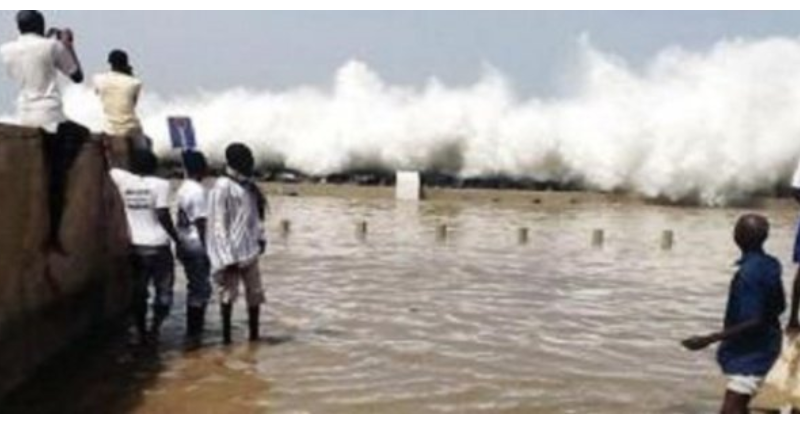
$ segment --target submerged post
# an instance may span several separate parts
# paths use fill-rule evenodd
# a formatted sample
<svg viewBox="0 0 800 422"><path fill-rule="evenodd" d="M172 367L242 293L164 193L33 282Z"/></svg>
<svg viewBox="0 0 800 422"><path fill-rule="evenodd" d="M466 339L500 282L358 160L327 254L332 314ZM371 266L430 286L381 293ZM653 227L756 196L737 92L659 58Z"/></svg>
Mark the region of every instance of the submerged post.
<svg viewBox="0 0 800 422"><path fill-rule="evenodd" d="M592 243L593 247L598 248L602 247L604 243L605 234L603 230L601 229L596 229L593 231L592 238Z"/></svg>
<svg viewBox="0 0 800 422"><path fill-rule="evenodd" d="M291 233L291 222L288 220L282 220L281 223L281 234L284 239L288 238Z"/></svg>
<svg viewBox="0 0 800 422"><path fill-rule="evenodd" d="M662 233L661 244L661 249L667 251L672 250L674 243L674 232L671 230L667 230Z"/></svg>
<svg viewBox="0 0 800 422"><path fill-rule="evenodd" d="M520 228L518 232L518 244L523 245L524 245L528 244L529 240L529 229L527 228Z"/></svg>
<svg viewBox="0 0 800 422"><path fill-rule="evenodd" d="M448 228L446 224L442 224L437 227L437 241L440 242L444 242L447 240L448 234Z"/></svg>
<svg viewBox="0 0 800 422"><path fill-rule="evenodd" d="M366 221L362 221L357 224L356 229L356 235L358 239L362 241L366 240L368 232L368 224Z"/></svg>

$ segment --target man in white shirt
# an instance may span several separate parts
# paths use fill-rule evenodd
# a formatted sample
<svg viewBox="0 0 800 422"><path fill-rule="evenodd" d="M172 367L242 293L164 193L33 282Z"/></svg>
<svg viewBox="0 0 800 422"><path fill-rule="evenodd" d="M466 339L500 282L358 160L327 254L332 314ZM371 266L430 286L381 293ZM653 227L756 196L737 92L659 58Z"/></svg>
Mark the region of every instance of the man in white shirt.
<svg viewBox="0 0 800 422"><path fill-rule="evenodd" d="M173 303L174 261L171 249L171 240L180 243L169 212L169 198L170 186L168 181L155 176L158 164L157 159L152 152L144 150L132 151L130 163L132 172L119 169L111 169L111 175L123 199L132 243L132 265L134 273L134 300L133 309L136 327L142 343L146 343L149 339L157 339L162 325L169 313ZM147 306L150 282L154 285L155 295L153 302L153 318L151 331L147 332Z"/></svg>
<svg viewBox="0 0 800 422"><path fill-rule="evenodd" d="M134 76L133 68L130 64L128 54L122 50L113 50L108 57L108 62L111 67L110 71L96 75L93 79L94 88L101 101L106 120L105 132L111 136L128 138L135 148L144 148L148 147L136 110L143 83Z"/></svg>
<svg viewBox="0 0 800 422"><path fill-rule="evenodd" d="M14 41L6 43L0 47L0 56L8 75L17 83L19 90L17 102L17 117L20 125L44 129L46 133L43 148L45 162L48 169L50 225L48 245L52 250L63 252L59 237L61 218L63 213L68 173L80 150L81 144L89 138L88 130L79 125L68 121L64 113L61 95L58 84L58 72L63 74L76 83L81 83L84 78L80 63L74 49L74 37L70 30L51 30L53 36L45 37L46 26L44 16L38 11L25 10L18 13L16 18L20 36Z"/></svg>
<svg viewBox="0 0 800 422"><path fill-rule="evenodd" d="M57 78L58 73L62 73L76 83L83 82L83 73L74 48L74 38L71 31L54 31L58 38L45 37L46 26L44 17L40 12L27 10L17 13L17 24L20 34L17 40L4 44L0 49L0 53L8 74L19 85L19 93L17 102L18 120L24 126L43 128L51 133L55 133L59 124L66 122L61 95Z"/></svg>
<svg viewBox="0 0 800 422"><path fill-rule="evenodd" d="M188 284L187 315L187 339L198 345L203 333L206 308L211 295L210 274L210 263L206 250L206 223L208 215L207 195L206 188L201 184L207 173L207 163L204 155L196 151L188 151L183 156L185 175L185 179L177 193L178 216L177 221L177 227L180 245L176 253L184 268Z"/></svg>
<svg viewBox="0 0 800 422"><path fill-rule="evenodd" d="M210 193L209 206L207 249L211 263L213 278L220 289L224 344L232 343L231 324L233 305L239 293L239 284L244 284L248 309L249 336L251 341L259 340L259 323L260 309L265 299L259 267L259 257L265 252L266 242L263 225L266 208L266 199L252 180L254 173L254 158L249 148L241 144L232 144L226 151L227 168L225 174L217 179Z"/></svg>

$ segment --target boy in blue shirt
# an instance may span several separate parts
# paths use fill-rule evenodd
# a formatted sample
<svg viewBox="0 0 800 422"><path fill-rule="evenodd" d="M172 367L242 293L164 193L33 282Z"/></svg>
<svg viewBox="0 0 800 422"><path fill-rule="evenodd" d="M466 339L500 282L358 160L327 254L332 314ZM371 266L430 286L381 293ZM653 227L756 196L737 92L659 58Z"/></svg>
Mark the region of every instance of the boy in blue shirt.
<svg viewBox="0 0 800 422"><path fill-rule="evenodd" d="M749 404L780 354L782 343L782 332L779 318L786 308L785 295L781 279L781 265L775 258L765 253L762 247L769 235L769 223L762 215L749 214L741 217L735 227L734 240L743 253L738 263L739 268L731 283L723 331L709 335L693 337L682 342L683 346L692 351L702 350L715 343L720 342L717 360L728 381L721 413L749 413Z"/></svg>

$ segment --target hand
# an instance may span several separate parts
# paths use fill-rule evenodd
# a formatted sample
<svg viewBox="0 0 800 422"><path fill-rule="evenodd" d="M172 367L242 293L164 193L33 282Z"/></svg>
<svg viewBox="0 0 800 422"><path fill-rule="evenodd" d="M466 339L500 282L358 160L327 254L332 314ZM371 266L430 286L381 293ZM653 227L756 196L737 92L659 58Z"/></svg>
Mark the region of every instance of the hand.
<svg viewBox="0 0 800 422"><path fill-rule="evenodd" d="M709 336L696 336L685 340L681 343L683 347L690 351L699 351L704 349L708 347L713 343L713 339Z"/></svg>
<svg viewBox="0 0 800 422"><path fill-rule="evenodd" d="M59 40L66 46L70 48L74 47L74 35L71 29L64 29L60 31L59 32Z"/></svg>

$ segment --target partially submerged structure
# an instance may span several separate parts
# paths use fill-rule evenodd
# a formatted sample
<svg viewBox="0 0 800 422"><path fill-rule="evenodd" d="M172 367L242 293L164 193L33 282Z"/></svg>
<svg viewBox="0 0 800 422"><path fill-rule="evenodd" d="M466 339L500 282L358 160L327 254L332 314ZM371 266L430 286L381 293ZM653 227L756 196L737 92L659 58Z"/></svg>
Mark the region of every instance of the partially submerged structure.
<svg viewBox="0 0 800 422"><path fill-rule="evenodd" d="M86 141L70 173L61 234L64 253L49 252L46 246L48 229L47 173L42 151L43 140L39 130L0 125L0 397L23 381L41 365L65 349L70 343L89 335L97 328L119 319L128 308L131 289L127 264L127 228L121 199L108 175L107 144L97 137ZM125 154L124 148L111 148L116 155Z"/></svg>
<svg viewBox="0 0 800 422"><path fill-rule="evenodd" d="M396 178L396 199L402 201L418 201L422 199L422 185L420 173L416 172L402 171L397 173Z"/></svg>

